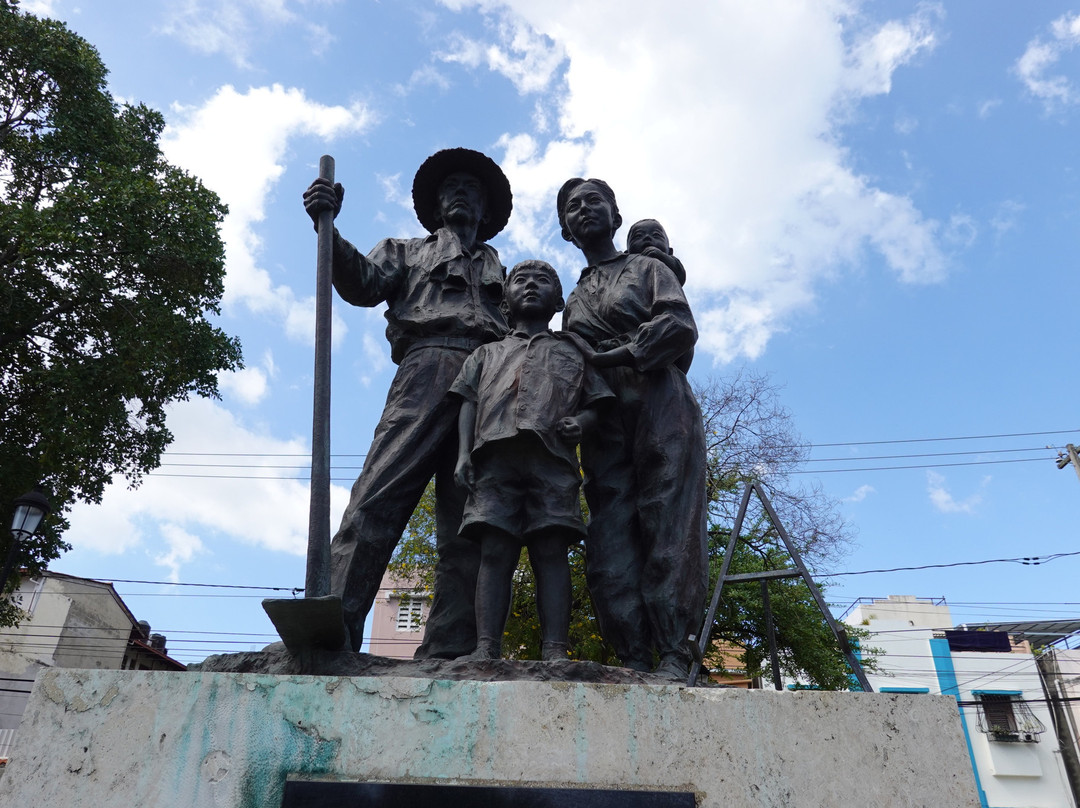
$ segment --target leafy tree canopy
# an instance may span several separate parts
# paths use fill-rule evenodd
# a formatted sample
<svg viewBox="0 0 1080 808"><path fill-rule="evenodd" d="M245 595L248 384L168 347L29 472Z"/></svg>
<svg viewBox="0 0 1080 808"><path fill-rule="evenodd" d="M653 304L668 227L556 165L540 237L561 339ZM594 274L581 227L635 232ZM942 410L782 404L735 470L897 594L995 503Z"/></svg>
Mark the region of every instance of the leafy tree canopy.
<svg viewBox="0 0 1080 808"><path fill-rule="evenodd" d="M738 372L729 378L712 380L696 388L706 430L708 461L710 595L715 586L744 487L751 478L762 481L785 529L808 567L836 561L846 551L851 532L830 500L817 488L792 484L790 475L805 459L809 448L793 428L791 415L780 403L778 390L767 377ZM770 581L769 590L782 673L825 689L846 689L850 683L848 667L807 586L799 579ZM726 584L711 633L708 657L714 668L735 656L747 677L771 679L764 608L759 583ZM434 487L429 484L390 566L400 579L415 581L418 589L432 589L435 552ZM586 585L584 548L579 545L570 548L573 596L570 642L572 657L612 664L616 661L612 650L601 638ZM535 584L525 550L514 578L513 600L503 644L504 655L520 659L540 659L540 637L535 605ZM747 573L794 566L764 513L753 507L745 520L729 573ZM849 628L848 634L857 640L860 631Z"/></svg>
<svg viewBox="0 0 1080 808"><path fill-rule="evenodd" d="M13 0L0 0L0 261L0 520L9 525L12 499L41 483L54 508L39 537L21 552L20 564L35 574L63 550L64 511L76 500L97 502L113 476L123 475L134 484L157 464L171 437L165 423L166 405L193 395L217 396L217 372L241 366L240 344L209 323L206 313L218 313L224 278L224 251L218 228L227 210L214 193L163 158L158 143L165 122L159 113L140 104L118 104L107 91L105 70L96 49L61 23L20 12ZM0 624L9 623L15 615L6 603L0 605ZM7 553L7 529L0 531L0 554Z"/></svg>

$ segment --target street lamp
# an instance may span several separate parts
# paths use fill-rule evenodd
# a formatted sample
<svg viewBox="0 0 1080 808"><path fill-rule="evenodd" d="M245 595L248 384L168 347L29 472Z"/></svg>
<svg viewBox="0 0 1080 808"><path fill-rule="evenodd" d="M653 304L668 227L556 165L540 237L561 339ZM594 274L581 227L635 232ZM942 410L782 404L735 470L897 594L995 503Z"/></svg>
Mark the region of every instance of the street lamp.
<svg viewBox="0 0 1080 808"><path fill-rule="evenodd" d="M21 496L14 501L14 514L11 527L12 539L0 580L0 595L4 592L10 575L15 563L20 542L31 538L36 532L42 520L51 510L49 503L40 488L36 487L33 491Z"/></svg>

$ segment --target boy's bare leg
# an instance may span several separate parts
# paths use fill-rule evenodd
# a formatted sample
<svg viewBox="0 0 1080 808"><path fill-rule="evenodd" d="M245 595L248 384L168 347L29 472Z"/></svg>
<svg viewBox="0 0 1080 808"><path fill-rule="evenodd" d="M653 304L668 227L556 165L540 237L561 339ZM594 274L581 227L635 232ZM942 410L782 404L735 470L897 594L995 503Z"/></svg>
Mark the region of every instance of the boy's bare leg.
<svg viewBox="0 0 1080 808"><path fill-rule="evenodd" d="M568 546L565 536L556 531L531 539L528 544L530 562L536 578L536 593L542 643L542 660L547 661L563 661L567 660L571 599L571 584L568 557Z"/></svg>
<svg viewBox="0 0 1080 808"><path fill-rule="evenodd" d="M501 659L501 642L510 606L512 578L520 556L520 544L517 539L501 531L490 529L481 536L481 561L476 590L475 607L477 630L477 650L461 659L472 660Z"/></svg>

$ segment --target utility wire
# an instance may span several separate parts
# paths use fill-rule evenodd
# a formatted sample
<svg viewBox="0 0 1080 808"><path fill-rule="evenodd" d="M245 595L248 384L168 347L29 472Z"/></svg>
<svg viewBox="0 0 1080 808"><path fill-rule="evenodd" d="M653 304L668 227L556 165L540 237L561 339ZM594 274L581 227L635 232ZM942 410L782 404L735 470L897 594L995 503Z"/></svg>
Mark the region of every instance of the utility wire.
<svg viewBox="0 0 1080 808"><path fill-rule="evenodd" d="M1012 453L1031 451L1050 451L1056 447L1041 446L1018 448L980 449L946 452L912 453L889 455L854 455L843 457L807 458L803 462L843 462L903 459ZM309 463L282 465L249 463L172 462L164 461L159 466L203 468L272 469L294 469L299 470L311 468ZM259 457L264 455L206 454L184 453L192 456L219 457L234 457L238 456ZM332 468L355 470L363 466L336 465ZM802 447L777 447L781 449ZM170 458L170 452L163 455ZM277 457L274 455L265 455L265 457ZM335 457L346 457L344 454Z"/></svg>
<svg viewBox="0 0 1080 808"><path fill-rule="evenodd" d="M900 470L927 469L1009 464L1032 462L1043 462L1057 458L1042 458L1025 458L997 460L957 462L951 463L919 464L850 468L826 469L799 469L787 471L788 474L820 474Z"/></svg>
<svg viewBox="0 0 1080 808"><path fill-rule="evenodd" d="M1056 456L1050 457L1019 458L995 460L977 460L947 463L905 464L899 465L829 469L798 469L786 470L785 474L819 474L907 470L914 470L1037 462L1056 461ZM259 480L309 482L307 477L276 475L242 474L201 474L177 472L160 472L156 470L149 472L149 476L164 478L229 480ZM350 483L355 482L355 476L343 477L331 477L331 482ZM246 466L253 470L274 468L274 466ZM207 468L230 468L227 466L201 466ZM996 452L978 452L972 454L990 454ZM866 460L870 458L853 458L850 460ZM339 469L360 467L334 467Z"/></svg>
<svg viewBox="0 0 1080 808"><path fill-rule="evenodd" d="M909 439L879 440L795 445L781 448L811 448L874 445L902 444L990 439L1038 436L1066 434L1080 432L1080 429L1070 429L1066 430L1010 433L983 435L944 437Z"/></svg>
<svg viewBox="0 0 1080 808"><path fill-rule="evenodd" d="M1038 447L970 450L966 451L923 453L869 456L855 455L846 457L808 458L801 462L847 462L877 460L909 459L918 458L997 454L1037 451L1050 451L1053 447L1040 446Z"/></svg>
<svg viewBox="0 0 1080 808"><path fill-rule="evenodd" d="M902 567L828 573L815 573L813 577L827 578L834 577L920 570L984 565L999 563L1017 563L1022 565L1035 566L1044 564L1065 557L1070 557L1080 555L1080 550L1066 553L1059 553L1046 556L1038 556L992 559Z"/></svg>
<svg viewBox="0 0 1080 808"><path fill-rule="evenodd" d="M207 583L173 582L131 579L97 578L90 579L106 583L125 583L155 585L163 585L233 589L302 592L304 588L290 587L242 585Z"/></svg>
<svg viewBox="0 0 1080 808"><path fill-rule="evenodd" d="M779 446L778 449L804 449L874 445L886 445L992 439L1072 434L1080 432L1080 428L1058 430L941 437L902 439L837 442L798 444ZM204 452L191 452L166 450L163 456L247 457L310 457L310 453ZM359 458L366 457L366 453L333 453L330 458Z"/></svg>

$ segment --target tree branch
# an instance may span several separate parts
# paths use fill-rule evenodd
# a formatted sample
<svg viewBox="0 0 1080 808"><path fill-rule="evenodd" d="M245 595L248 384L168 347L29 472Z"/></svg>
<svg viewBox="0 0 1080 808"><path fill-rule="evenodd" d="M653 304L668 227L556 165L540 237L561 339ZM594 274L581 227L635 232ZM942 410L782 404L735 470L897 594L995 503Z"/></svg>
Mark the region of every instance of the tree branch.
<svg viewBox="0 0 1080 808"><path fill-rule="evenodd" d="M35 320L22 326L7 331L0 335L0 350L15 342L30 336L36 328L57 316L70 312L77 306L77 301L72 299L55 307Z"/></svg>

